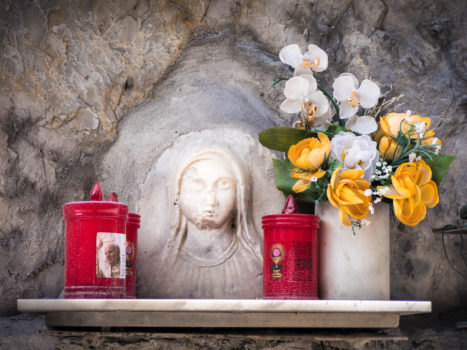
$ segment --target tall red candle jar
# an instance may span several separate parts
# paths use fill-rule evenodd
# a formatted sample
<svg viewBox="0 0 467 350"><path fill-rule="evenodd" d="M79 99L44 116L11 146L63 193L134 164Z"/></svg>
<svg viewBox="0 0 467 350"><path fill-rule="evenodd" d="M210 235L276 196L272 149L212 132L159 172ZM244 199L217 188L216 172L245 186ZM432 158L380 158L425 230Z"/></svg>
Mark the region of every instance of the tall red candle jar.
<svg viewBox="0 0 467 350"><path fill-rule="evenodd" d="M137 233L140 226L140 215L133 213L128 213L128 219L126 225L126 298L135 298L136 272L136 262L137 240Z"/></svg>
<svg viewBox="0 0 467 350"><path fill-rule="evenodd" d="M128 205L119 202L107 201L101 201L102 195L97 199L86 202L73 202L63 205L63 211L65 222L65 283L64 298L124 298L126 294L125 278L126 272L125 259L126 237L126 223L128 212Z"/></svg>
<svg viewBox="0 0 467 350"><path fill-rule="evenodd" d="M263 270L263 295L265 299L318 299L318 239L319 217L315 215L292 213L270 215L262 217L262 225L264 233Z"/></svg>

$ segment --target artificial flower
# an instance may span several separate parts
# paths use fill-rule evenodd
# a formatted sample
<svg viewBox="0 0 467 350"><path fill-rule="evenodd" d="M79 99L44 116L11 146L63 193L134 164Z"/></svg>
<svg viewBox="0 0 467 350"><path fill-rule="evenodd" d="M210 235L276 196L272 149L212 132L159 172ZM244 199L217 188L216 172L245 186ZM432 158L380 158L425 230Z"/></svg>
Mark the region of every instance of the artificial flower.
<svg viewBox="0 0 467 350"><path fill-rule="evenodd" d="M409 113L390 113L387 115L380 118L380 127L375 135L375 139L379 144L379 150L382 158L388 159L392 159L396 158L400 155L401 149L396 140L399 136L400 133L413 140L421 140L421 145L442 145L441 140L435 138L435 132L429 129L431 122L430 118L417 115L413 115Z"/></svg>
<svg viewBox="0 0 467 350"><path fill-rule="evenodd" d="M363 135L366 135L372 133L378 129L378 125L373 117L367 115L359 117L356 114L347 119L345 126L348 129Z"/></svg>
<svg viewBox="0 0 467 350"><path fill-rule="evenodd" d="M321 72L327 69L328 65L328 57L324 50L321 49L317 46L312 44L308 45L308 51L302 54L301 50L297 44L291 44L281 49L279 53L279 57L282 62L287 64L291 66L295 69L295 75L309 74L313 71L317 72Z"/></svg>
<svg viewBox="0 0 467 350"><path fill-rule="evenodd" d="M357 113L360 105L361 106L366 109L374 107L377 103L379 98L381 95L379 87L373 82L367 79L363 80L359 88L357 79L352 73L343 73L336 78L333 84L333 94L335 99L340 102L340 119L348 119Z"/></svg>
<svg viewBox="0 0 467 350"><path fill-rule="evenodd" d="M323 164L329 156L331 149L331 145L328 137L323 133L318 133L318 138L307 138L294 145L289 148L288 155L289 161L297 168L291 169L290 176L298 180L291 189L297 193L305 191L312 179L315 181L325 175L325 172L321 168Z"/></svg>
<svg viewBox="0 0 467 350"><path fill-rule="evenodd" d="M294 77L288 80L285 84L284 93L286 100L281 103L280 108L281 110L287 113L297 113L301 111L305 102L309 101L310 97L317 89L317 85L316 81L312 75L305 75L298 77Z"/></svg>
<svg viewBox="0 0 467 350"><path fill-rule="evenodd" d="M434 130L429 130L431 123L430 117L422 117L418 115L413 115L405 113L390 113L387 115L380 118L380 129L383 134L395 138L399 137L399 132L405 134L406 138L417 139L421 139L423 145L431 145L435 134ZM439 140L436 143L441 144Z"/></svg>
<svg viewBox="0 0 467 350"><path fill-rule="evenodd" d="M311 121L308 117L310 126L314 129L321 130L326 130L329 126L331 123L332 118L332 114L330 110L328 104L328 108L326 112L320 112L319 104L317 110L317 111L312 120Z"/></svg>
<svg viewBox="0 0 467 350"><path fill-rule="evenodd" d="M333 157L343 163L343 170L364 170L364 178L369 182L373 174L373 170L379 158L379 153L377 149L377 143L373 141L368 135L364 135L358 136L351 132L341 132L331 140L331 152Z"/></svg>
<svg viewBox="0 0 467 350"><path fill-rule="evenodd" d="M285 84L284 93L286 100L281 104L280 109L287 113L297 113L301 111L303 116L310 126L316 129L325 129L330 123L332 117L328 100L321 91L316 91L317 87L316 81L312 75L301 75L303 76L290 78Z"/></svg>
<svg viewBox="0 0 467 350"><path fill-rule="evenodd" d="M332 116L328 99L324 95L321 91L314 91L309 97L305 97L304 101L302 105L302 114L304 118L307 122L311 128L315 129L324 130L329 126L331 122Z"/></svg>
<svg viewBox="0 0 467 350"><path fill-rule="evenodd" d="M380 129L385 135L390 136L397 138L400 133L406 134L406 137L414 139L419 137L418 133L414 130L411 132L409 132L411 128L414 128L416 124L425 124L427 130L431 123L430 118L426 117L424 118L418 115L413 115L406 113L389 113L389 114L380 118Z"/></svg>
<svg viewBox="0 0 467 350"><path fill-rule="evenodd" d="M434 181L431 180L432 176L431 168L425 163L422 158L416 162L410 162L401 164L391 178L392 184L384 196L393 200L394 210L396 217L403 223L409 226L415 226L426 217L426 208L432 208L438 204L439 200L437 186Z"/></svg>
<svg viewBox="0 0 467 350"><path fill-rule="evenodd" d="M280 60L294 68L294 76L285 83L284 93L285 98L280 107L281 111L289 113L301 113L301 119L294 122L294 127L308 130L303 133L292 128L272 128L260 134L260 142L267 147L276 150L283 150L283 145L288 143L291 137L308 137L310 128L319 134L316 138L307 138L290 147L287 160L275 162L276 182L287 176L294 178L289 187L281 189L286 193L308 191L301 199L308 202L318 201L327 196L332 205L338 208L341 222L354 228L366 224L364 218L377 210L374 205L386 198L392 198L397 217L406 225L415 225L425 217L427 207L434 207L439 201L436 184L431 180L431 168L422 160L429 158L439 175L443 175L453 158L449 156L435 157L440 152L442 143L430 128L431 122L429 118L413 115L410 110L405 113L391 113L383 117L380 113L382 108L376 108L382 92L375 83L367 79L360 82L352 73L342 73L333 83L333 98L319 85L313 75L328 68L328 55L316 45L309 45L307 51L303 53L298 45L294 44L283 48L279 54ZM333 126L330 101L335 108L337 119ZM383 103L388 106L399 98L393 98ZM339 134L342 125L348 130ZM332 142L325 134L334 135ZM333 161L328 163L328 156L333 156ZM325 176L327 172L332 172L332 176Z"/></svg>
<svg viewBox="0 0 467 350"><path fill-rule="evenodd" d="M339 215L342 223L347 226L352 225L349 216L360 220L365 218L370 213L370 196L366 196L365 192L370 186L368 181L362 178L364 174L364 170L342 170L342 166L339 166L333 173L327 189L327 195L331 204L339 210Z"/></svg>
<svg viewBox="0 0 467 350"><path fill-rule="evenodd" d="M402 149L401 148L401 147L396 140L389 136L382 136L379 140L379 144L378 149L380 153L380 155L383 159L392 160L395 158L397 159L401 154ZM376 136L375 139L377 139Z"/></svg>

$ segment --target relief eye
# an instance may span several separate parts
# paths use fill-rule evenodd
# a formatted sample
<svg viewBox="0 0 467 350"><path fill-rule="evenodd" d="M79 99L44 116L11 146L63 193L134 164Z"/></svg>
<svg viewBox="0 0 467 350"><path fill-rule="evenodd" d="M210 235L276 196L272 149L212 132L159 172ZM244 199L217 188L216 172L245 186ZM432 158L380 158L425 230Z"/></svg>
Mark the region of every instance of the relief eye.
<svg viewBox="0 0 467 350"><path fill-rule="evenodd" d="M198 190L202 189L204 186L204 184L202 180L198 178L190 176L189 176L184 179L184 184L185 186L189 186L191 189Z"/></svg>
<svg viewBox="0 0 467 350"><path fill-rule="evenodd" d="M233 186L232 181L231 181L227 179L222 179L218 182L217 186L222 189L229 189Z"/></svg>
<svg viewBox="0 0 467 350"><path fill-rule="evenodd" d="M204 187L204 182L201 180L196 178L192 180L191 184L192 184L194 188L199 189L203 189Z"/></svg>

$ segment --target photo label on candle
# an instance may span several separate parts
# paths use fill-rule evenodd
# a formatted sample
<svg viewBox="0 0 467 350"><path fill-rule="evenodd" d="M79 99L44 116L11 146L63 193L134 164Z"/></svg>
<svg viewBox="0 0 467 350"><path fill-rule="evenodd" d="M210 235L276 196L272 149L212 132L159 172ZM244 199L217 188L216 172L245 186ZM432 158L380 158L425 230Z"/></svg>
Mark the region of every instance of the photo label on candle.
<svg viewBox="0 0 467 350"><path fill-rule="evenodd" d="M285 267L282 265L278 264L283 260L285 255L285 251L283 245L279 244L273 244L271 247L270 256L271 260L275 263L270 265L271 268L273 272L272 274L272 278L274 279L278 279L283 277L283 274L281 270Z"/></svg>
<svg viewBox="0 0 467 350"><path fill-rule="evenodd" d="M126 266L126 234L118 233L98 232L96 238L96 274L98 278L125 278Z"/></svg>

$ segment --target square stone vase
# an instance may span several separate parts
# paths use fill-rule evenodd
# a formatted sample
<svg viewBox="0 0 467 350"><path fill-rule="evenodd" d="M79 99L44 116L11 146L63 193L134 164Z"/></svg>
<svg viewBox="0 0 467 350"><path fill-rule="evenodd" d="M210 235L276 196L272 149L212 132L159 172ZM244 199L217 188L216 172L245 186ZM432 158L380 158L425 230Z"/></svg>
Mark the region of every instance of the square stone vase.
<svg viewBox="0 0 467 350"><path fill-rule="evenodd" d="M389 207L388 203L378 203L375 207L375 212L366 218L370 225L362 225L361 229L356 228L354 236L352 228L342 224L339 218L338 209L334 207L328 202L319 202L316 206L315 212L320 218L319 247L319 295L321 299L362 300L390 300L390 246Z"/></svg>

